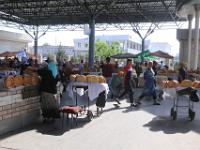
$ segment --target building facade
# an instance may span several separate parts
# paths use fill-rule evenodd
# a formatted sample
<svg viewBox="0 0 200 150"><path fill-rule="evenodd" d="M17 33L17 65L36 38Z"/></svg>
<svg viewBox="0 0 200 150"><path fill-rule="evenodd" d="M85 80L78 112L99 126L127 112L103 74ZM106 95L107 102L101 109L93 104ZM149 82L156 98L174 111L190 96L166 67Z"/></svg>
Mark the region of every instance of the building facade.
<svg viewBox="0 0 200 150"><path fill-rule="evenodd" d="M146 41L145 48L146 49L151 50L149 51L154 52L160 50L162 51L170 54L171 52L171 47L172 47L169 43L165 42L156 42Z"/></svg>
<svg viewBox="0 0 200 150"><path fill-rule="evenodd" d="M105 43L111 44L113 42L119 42L120 46L121 49L123 53L131 53L136 54L140 52L141 52L141 47L142 49L141 43L134 41L132 36L128 35L102 35L100 36L96 36L95 38L96 42L97 40L107 42ZM87 38L83 38L81 39L74 39L74 49L78 55L86 55L88 53L89 45L89 39Z"/></svg>
<svg viewBox="0 0 200 150"><path fill-rule="evenodd" d="M46 44L45 44L41 46L38 46L38 55L44 57L49 57L47 56L53 54L53 55L57 53L59 49L63 49L61 50L65 51L65 54L70 57L75 56L76 56L74 49L74 47L72 46L54 46ZM31 47L30 49L32 54L33 52L34 54L34 47Z"/></svg>
<svg viewBox="0 0 200 150"><path fill-rule="evenodd" d="M28 49L28 43L32 42L32 40L30 36L23 34L11 32L0 30L0 53L7 51L17 51L21 50Z"/></svg>

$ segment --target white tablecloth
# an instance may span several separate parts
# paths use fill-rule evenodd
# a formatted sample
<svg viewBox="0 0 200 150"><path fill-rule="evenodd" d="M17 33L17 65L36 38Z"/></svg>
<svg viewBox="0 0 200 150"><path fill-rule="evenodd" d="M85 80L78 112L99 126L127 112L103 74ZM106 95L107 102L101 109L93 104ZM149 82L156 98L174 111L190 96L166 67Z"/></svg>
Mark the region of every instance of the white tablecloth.
<svg viewBox="0 0 200 150"><path fill-rule="evenodd" d="M177 98L176 89L177 88L166 88L164 89L163 90L164 93L163 96L164 99L169 99L173 100Z"/></svg>
<svg viewBox="0 0 200 150"><path fill-rule="evenodd" d="M107 96L107 93L108 95L109 89L108 84L106 83L96 83L80 82L70 82L67 87L67 92L68 92L70 97L73 98L74 98L73 92L72 90L72 86L75 85L79 85L88 86L88 96L90 101L92 101L96 99L99 95L101 92L105 91ZM82 96L83 94L84 96L84 92L83 89L78 89L77 91L78 95Z"/></svg>

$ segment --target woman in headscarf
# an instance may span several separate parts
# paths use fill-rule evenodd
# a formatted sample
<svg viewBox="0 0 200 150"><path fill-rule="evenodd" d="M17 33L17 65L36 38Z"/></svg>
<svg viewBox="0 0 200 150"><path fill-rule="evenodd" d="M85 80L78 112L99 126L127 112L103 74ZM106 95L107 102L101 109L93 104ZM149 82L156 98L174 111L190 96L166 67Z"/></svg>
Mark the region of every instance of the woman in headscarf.
<svg viewBox="0 0 200 150"><path fill-rule="evenodd" d="M142 93L139 97L139 99L140 101L143 97L148 96L152 96L154 100L154 105L159 105L161 104L157 102L157 97L155 87L156 87L155 82L155 74L152 68L153 66L153 62L150 61L148 64L146 71L144 73L144 79L145 83L144 85L144 89ZM140 104L139 100L138 103Z"/></svg>
<svg viewBox="0 0 200 150"><path fill-rule="evenodd" d="M58 69L56 63L56 57L54 55L50 55L48 59L49 60L48 64L48 68L52 73L54 78L56 78L58 74Z"/></svg>

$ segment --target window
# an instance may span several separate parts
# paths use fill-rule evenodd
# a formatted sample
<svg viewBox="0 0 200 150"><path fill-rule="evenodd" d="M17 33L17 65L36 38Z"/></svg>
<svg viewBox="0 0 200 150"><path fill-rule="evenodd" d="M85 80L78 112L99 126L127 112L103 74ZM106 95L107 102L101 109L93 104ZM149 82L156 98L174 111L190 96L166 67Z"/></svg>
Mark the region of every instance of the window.
<svg viewBox="0 0 200 150"><path fill-rule="evenodd" d="M88 48L88 43L85 43L85 48Z"/></svg>
<svg viewBox="0 0 200 150"><path fill-rule="evenodd" d="M81 47L81 43L78 43L78 48L80 48Z"/></svg>

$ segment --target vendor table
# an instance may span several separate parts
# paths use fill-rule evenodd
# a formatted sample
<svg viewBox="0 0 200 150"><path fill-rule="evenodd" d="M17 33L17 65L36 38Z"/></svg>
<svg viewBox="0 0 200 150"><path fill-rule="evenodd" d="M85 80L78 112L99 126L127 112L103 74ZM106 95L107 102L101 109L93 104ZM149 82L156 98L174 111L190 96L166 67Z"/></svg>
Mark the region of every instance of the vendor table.
<svg viewBox="0 0 200 150"><path fill-rule="evenodd" d="M108 95L109 89L109 88L107 83L97 83L81 82L72 82L72 81L68 84L67 91L68 92L70 97L73 98L74 98L73 92L72 90L72 86L77 85L84 86L88 86L88 96L90 101L92 101L96 99L98 97L101 92L105 91L107 96L107 93ZM84 96L84 90L82 89L78 89L80 90L77 90L78 95L82 96L83 94Z"/></svg>

